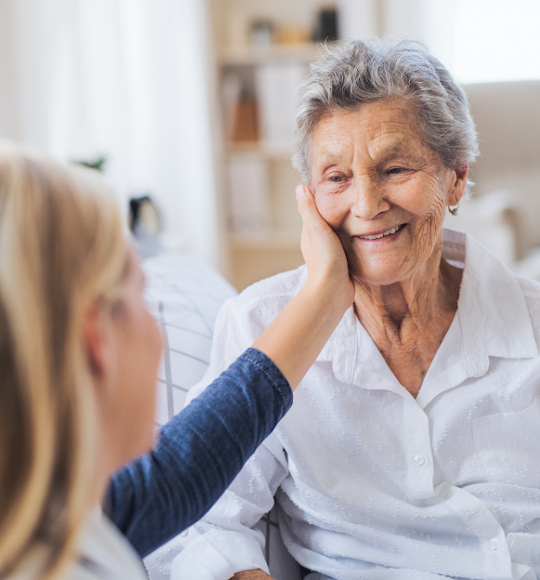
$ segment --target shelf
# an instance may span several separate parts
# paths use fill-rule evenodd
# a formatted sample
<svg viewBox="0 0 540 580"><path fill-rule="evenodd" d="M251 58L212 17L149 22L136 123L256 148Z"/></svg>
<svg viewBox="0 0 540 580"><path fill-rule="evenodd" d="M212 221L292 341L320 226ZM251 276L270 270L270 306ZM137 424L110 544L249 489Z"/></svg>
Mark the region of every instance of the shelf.
<svg viewBox="0 0 540 580"><path fill-rule="evenodd" d="M236 248L246 248L273 250L277 251L281 250L300 249L300 232L296 233L286 232L287 233L273 232L268 233L255 236L241 235L231 235L231 245Z"/></svg>
<svg viewBox="0 0 540 580"><path fill-rule="evenodd" d="M302 178L290 163L294 153L293 136L298 88L306 77L310 63L318 61L327 49L321 44L300 41L308 38L320 3L308 0L301 11L304 16L290 14L291 5L278 3L260 14L259 5L251 0L213 0L214 40L217 84L222 125L220 159L222 166L224 201L224 233L229 260L228 278L238 290L260 279L297 267L303 263L300 245L302 222L297 210L294 190ZM250 22L265 18L275 24L275 39L285 39L282 33L288 29L305 32L296 43L276 42L268 46L251 45Z"/></svg>
<svg viewBox="0 0 540 580"><path fill-rule="evenodd" d="M218 54L218 62L222 66L257 65L272 62L310 62L318 59L324 50L324 46L313 43L304 43L300 44L277 44L263 47L251 46L227 47L222 48Z"/></svg>

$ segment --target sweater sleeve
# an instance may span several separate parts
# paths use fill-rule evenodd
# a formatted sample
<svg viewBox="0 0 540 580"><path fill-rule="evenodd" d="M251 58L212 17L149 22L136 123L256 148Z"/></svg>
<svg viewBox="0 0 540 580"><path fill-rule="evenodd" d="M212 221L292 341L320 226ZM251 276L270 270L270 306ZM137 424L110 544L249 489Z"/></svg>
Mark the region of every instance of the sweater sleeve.
<svg viewBox="0 0 540 580"><path fill-rule="evenodd" d="M115 474L108 489L104 508L106 513L143 557L201 518L225 491L247 460L270 433L292 404L292 392L287 381L278 368L266 355L251 347L243 354L206 389L160 430L158 442L152 452L137 459Z"/></svg>

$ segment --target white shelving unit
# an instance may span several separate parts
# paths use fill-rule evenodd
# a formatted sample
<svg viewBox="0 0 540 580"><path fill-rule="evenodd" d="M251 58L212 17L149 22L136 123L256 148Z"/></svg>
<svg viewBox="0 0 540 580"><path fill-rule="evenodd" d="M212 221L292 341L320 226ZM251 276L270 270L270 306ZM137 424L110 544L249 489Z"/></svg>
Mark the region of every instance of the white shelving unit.
<svg viewBox="0 0 540 580"><path fill-rule="evenodd" d="M235 45L230 44L230 29L236 22L239 6L243 11L244 27L257 18L290 24L290 17L296 16L295 27L303 26L307 32L312 28L318 9L329 4L313 0L302 0L295 5L296 15L288 14L290 3L277 0L272 13L257 13L262 7L261 3L238 0L216 0L211 3L216 51L216 62L223 140L221 144L223 185L227 223L226 235L229 254L229 279L239 290L260 279L298 266L303 263L300 247L301 220L297 213L294 190L301 177L292 167L291 160L293 152L292 137L297 88L308 69L309 63L320 57L320 48L310 41L284 44L274 43L264 46L249 46L249 33L244 29Z"/></svg>
<svg viewBox="0 0 540 580"><path fill-rule="evenodd" d="M252 66L274 62L282 63L285 62L310 62L318 58L320 51L316 44L309 42L294 44L275 44L268 46L235 46L223 47L219 50L218 57L218 61L221 66L243 65Z"/></svg>

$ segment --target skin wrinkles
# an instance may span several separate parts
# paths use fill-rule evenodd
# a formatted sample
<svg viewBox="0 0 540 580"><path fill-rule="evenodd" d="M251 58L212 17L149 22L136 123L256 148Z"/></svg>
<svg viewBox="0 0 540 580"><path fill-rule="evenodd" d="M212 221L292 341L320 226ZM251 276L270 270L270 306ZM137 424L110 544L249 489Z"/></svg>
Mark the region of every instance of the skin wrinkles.
<svg viewBox="0 0 540 580"><path fill-rule="evenodd" d="M461 198L466 183L467 169L458 173L443 164L438 154L429 148L421 136L417 113L406 101L392 100L366 104L354 111L334 110L323 116L312 132L310 186L321 214L338 234L348 258L350 271L355 281L355 307L357 315L399 381L415 396L419 390L424 376L453 319L457 306L462 272L441 259L442 226L447 206L456 204ZM367 240L360 237L391 232L396 227L402 228L395 233L377 240Z"/></svg>

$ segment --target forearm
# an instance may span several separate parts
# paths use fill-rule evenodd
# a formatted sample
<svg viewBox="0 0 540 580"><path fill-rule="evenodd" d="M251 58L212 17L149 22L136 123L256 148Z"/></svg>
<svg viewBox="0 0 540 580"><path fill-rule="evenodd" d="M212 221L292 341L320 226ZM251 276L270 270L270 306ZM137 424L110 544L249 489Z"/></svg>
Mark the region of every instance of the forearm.
<svg viewBox="0 0 540 580"><path fill-rule="evenodd" d="M317 209L313 195L306 186L301 185L296 190L299 211L303 220L302 241L302 252L308 268L308 280L303 289L290 302L271 325L265 331L254 344L254 347L266 353L280 369L287 379L292 389L296 387L315 360L344 314L352 303L354 295L354 286L350 278L347 260L338 237L332 229L322 218Z"/></svg>
<svg viewBox="0 0 540 580"><path fill-rule="evenodd" d="M142 457L117 474L113 479L107 497L106 512L142 556L147 554L202 517L230 484L248 458L271 432L292 403L291 391L281 372L262 354L249 349L245 354L162 429L158 443L152 453Z"/></svg>
<svg viewBox="0 0 540 580"><path fill-rule="evenodd" d="M253 346L268 355L285 376L293 391L314 362L350 304L349 298L338 291L334 291L331 285L324 282L312 283L308 280L303 289L293 298L276 319L257 340Z"/></svg>

